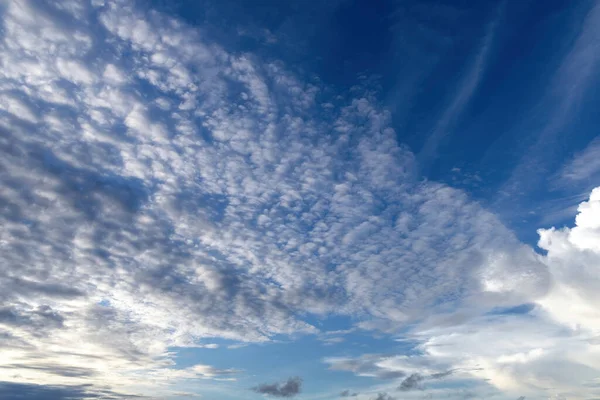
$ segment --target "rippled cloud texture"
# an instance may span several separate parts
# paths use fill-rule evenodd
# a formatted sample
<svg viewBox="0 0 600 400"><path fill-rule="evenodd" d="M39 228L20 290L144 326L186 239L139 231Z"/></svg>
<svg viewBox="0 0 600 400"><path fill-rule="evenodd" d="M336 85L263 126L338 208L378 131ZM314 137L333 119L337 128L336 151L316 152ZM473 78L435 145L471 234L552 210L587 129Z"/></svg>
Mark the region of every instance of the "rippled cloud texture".
<svg viewBox="0 0 600 400"><path fill-rule="evenodd" d="M126 1L9 1L0 5L2 32L0 48L0 367L0 393L23 390L59 397L61 392L94 398L125 398L126 394L168 399L190 382L223 386L253 372L232 365L222 368L202 363L179 369L175 348L218 348L210 340L223 338L243 345L322 333L314 318L349 317L357 329L417 343L411 354L367 354L357 357L322 354L324 368L375 378L372 389L354 391L344 384L330 393L362 399L431 395L461 398L494 394L500 398L600 397L600 298L600 188L581 204L573 228L539 230L541 255L523 243L492 214L459 190L440 183L417 179L415 156L398 142L388 114L366 83L335 95L317 79L304 78L279 62L265 62L250 54L236 53L204 39L202 30L157 12L138 9ZM257 382L233 393L238 399L256 396L300 397L311 382L281 375L281 383L268 384L259 375ZM532 308L528 313L498 312L525 306Z"/></svg>

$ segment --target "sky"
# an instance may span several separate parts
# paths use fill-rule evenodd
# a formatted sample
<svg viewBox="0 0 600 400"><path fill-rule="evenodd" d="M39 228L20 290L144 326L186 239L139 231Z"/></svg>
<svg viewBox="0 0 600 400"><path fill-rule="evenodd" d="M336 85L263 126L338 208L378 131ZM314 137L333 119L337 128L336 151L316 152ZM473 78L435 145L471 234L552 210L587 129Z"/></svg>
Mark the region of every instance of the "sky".
<svg viewBox="0 0 600 400"><path fill-rule="evenodd" d="M0 399L169 399L429 400L434 399L561 400L600 399L600 115L600 1L466 0L135 0L0 0Z"/></svg>

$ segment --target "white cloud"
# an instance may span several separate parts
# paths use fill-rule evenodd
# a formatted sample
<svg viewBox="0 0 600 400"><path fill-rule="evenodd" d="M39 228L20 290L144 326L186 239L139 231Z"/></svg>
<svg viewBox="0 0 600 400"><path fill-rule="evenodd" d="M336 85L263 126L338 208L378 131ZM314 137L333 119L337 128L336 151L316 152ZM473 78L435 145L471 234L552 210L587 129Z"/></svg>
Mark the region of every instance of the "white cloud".
<svg viewBox="0 0 600 400"><path fill-rule="evenodd" d="M17 98L9 96L4 96L0 101L0 108L6 112L17 118L28 122L35 123L37 122L37 118L35 114L30 107Z"/></svg>
<svg viewBox="0 0 600 400"><path fill-rule="evenodd" d="M108 64L105 68L103 73L103 77L106 82L110 82L119 85L125 83L127 79L123 72L113 64Z"/></svg>
<svg viewBox="0 0 600 400"><path fill-rule="evenodd" d="M59 58L56 63L59 75L72 82L82 84L92 84L94 80L94 76L91 71L88 70L88 68L78 61L68 60L63 59Z"/></svg>
<svg viewBox="0 0 600 400"><path fill-rule="evenodd" d="M572 160L563 167L559 174L559 177L564 184L576 182L576 183L590 181L600 173L600 139L595 139L580 153L575 156Z"/></svg>
<svg viewBox="0 0 600 400"><path fill-rule="evenodd" d="M539 230L540 237L539 246L548 252L546 259L549 268L555 279L551 291L539 302L552 317L574 329L579 329L596 334L600 333L600 313L597 308L599 297L597 288L600 283L600 187L592 191L589 200L580 204L574 228L553 229L545 229Z"/></svg>
<svg viewBox="0 0 600 400"><path fill-rule="evenodd" d="M198 347L210 349L218 349L220 346L218 344L212 343L207 343L209 344L205 344L197 345Z"/></svg>
<svg viewBox="0 0 600 400"><path fill-rule="evenodd" d="M600 394L600 352L597 344L600 331L600 315L597 308L600 258L600 187L591 192L589 200L580 204L574 228L541 229L539 246L548 253L540 258L548 267L551 274L550 290L544 296L536 296L533 310L525 314L506 312L494 313L468 319L461 317L459 310L445 320L438 317L428 318L409 332L407 338L418 343L415 355L368 355L357 358L330 358L325 360L333 369L350 371L359 375L395 379L397 383L406 376L416 373L423 377L453 371L444 380L459 381L468 386L485 382L504 398L523 396L527 398L570 398L577 399L592 398ZM424 384L426 388L432 384L425 377ZM491 389L480 386L476 392ZM507 289L501 285L496 288ZM434 394L435 386L430 388Z"/></svg>

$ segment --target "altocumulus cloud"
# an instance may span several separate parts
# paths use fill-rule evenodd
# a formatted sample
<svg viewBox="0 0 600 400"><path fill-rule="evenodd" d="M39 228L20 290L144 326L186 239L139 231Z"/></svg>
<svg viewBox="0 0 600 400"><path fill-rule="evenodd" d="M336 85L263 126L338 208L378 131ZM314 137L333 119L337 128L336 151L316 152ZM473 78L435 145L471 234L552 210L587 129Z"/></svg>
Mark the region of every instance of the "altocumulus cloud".
<svg viewBox="0 0 600 400"><path fill-rule="evenodd" d="M393 332L427 313L433 317L428 329L412 332L421 345L425 361L409 358L370 359L361 373L396 379L411 373L438 374L462 363L463 346L480 342L445 335L447 310L460 309L462 317L477 326L486 310L536 301L545 311L570 299L590 308L594 302L594 264L599 250L591 239L598 229L584 217L573 230L543 231L540 245L549 251L545 259L523 244L491 214L457 190L441 184L416 181L414 156L398 143L387 112L379 106L366 86L332 98L318 81L307 81L287 71L280 62L264 63L249 54L234 53L204 39L203 32L155 11L141 11L127 1L13 1L2 4L2 41L0 45L0 254L4 267L0 271L1 375L12 384L42 383L48 388L108 386L121 394L146 393L163 396L178 382L202 379L234 379L240 371L201 365L176 370L170 348L199 346L199 340L216 337L244 342L269 341L274 335L319 332L297 315L354 315L362 328ZM577 324L584 317L564 312L550 313L558 323ZM573 255L583 267L580 274L569 274L564 261ZM596 192L579 215L598 216ZM291 394L300 381L289 381L276 389ZM576 297L569 288L581 286L588 290ZM499 364L485 371L510 371ZM464 337L477 335L465 327Z"/></svg>

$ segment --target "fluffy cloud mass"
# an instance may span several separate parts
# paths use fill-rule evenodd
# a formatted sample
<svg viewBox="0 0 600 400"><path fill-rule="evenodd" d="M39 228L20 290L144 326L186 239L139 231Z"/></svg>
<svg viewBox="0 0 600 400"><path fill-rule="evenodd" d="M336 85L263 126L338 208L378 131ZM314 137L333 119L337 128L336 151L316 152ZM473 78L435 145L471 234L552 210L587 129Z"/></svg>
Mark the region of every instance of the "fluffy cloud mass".
<svg viewBox="0 0 600 400"><path fill-rule="evenodd" d="M358 375L396 380L401 377L399 391L415 387L429 388L440 396L448 396L447 390L435 384L438 379L462 383L477 388L478 393L501 394L516 397L523 394L528 398L591 398L599 394L600 365L599 338L600 330L597 292L600 264L600 188L596 188L591 194L588 201L581 203L573 228L539 230L539 246L548 253L540 259L552 274L549 290L526 307L498 310L467 320L459 313L443 319L435 317L415 328L409 336L417 343L415 355L372 354L356 358L325 358L331 369L350 371Z"/></svg>
<svg viewBox="0 0 600 400"><path fill-rule="evenodd" d="M540 239L539 246L547 252L546 261L555 281L549 294L539 301L540 305L556 320L568 326L572 329L591 333L600 332L600 311L597 306L600 296L597 289L600 282L600 188L595 188L591 194L589 200L580 204L575 222L575 227L571 228L539 230Z"/></svg>
<svg viewBox="0 0 600 400"><path fill-rule="evenodd" d="M428 380L455 367L476 375L471 364L485 365L481 374L499 388L522 388L520 375L539 380L547 362L558 362L567 348L571 363L595 372L600 366L590 349L600 323L597 300L600 230L600 190L581 206L576 228L540 231L540 246L549 253L543 257L521 243L491 214L460 191L441 184L416 180L413 155L398 143L387 112L378 105L368 86L359 86L342 95L331 96L319 80L304 81L279 62L265 63L248 54L236 54L203 39L203 32L157 12L144 12L123 1L62 2L14 1L1 6L0 83L0 287L0 375L10 384L94 385L123 393L166 393L175 382L203 379L234 379L240 370L199 365L175 369L171 347L208 347L210 338L262 343L277 335L318 332L306 316L350 315L361 328L394 332L410 323L421 322L423 329L415 332L424 354L420 360L393 358L375 362L374 375L397 371L396 378ZM539 305L540 316L556 334L547 340L538 323L518 317L521 336L539 343L541 350L518 347L522 338L507 342L497 337L508 322L484 314L489 310L531 302ZM557 326L579 333L580 340L559 332ZM484 330L472 331L484 318L492 321ZM492 349L482 347L489 338L498 339ZM454 328L457 319L472 324ZM461 354L474 354L468 361Z"/></svg>

